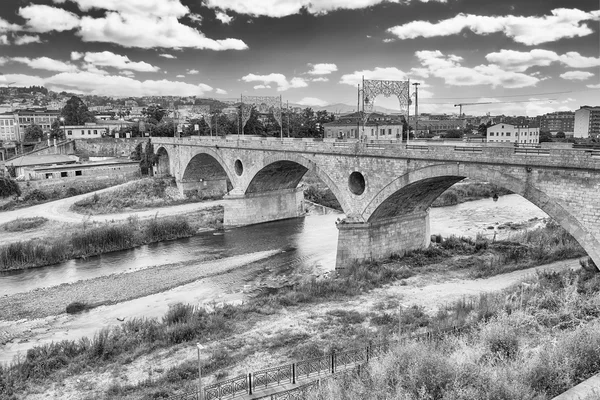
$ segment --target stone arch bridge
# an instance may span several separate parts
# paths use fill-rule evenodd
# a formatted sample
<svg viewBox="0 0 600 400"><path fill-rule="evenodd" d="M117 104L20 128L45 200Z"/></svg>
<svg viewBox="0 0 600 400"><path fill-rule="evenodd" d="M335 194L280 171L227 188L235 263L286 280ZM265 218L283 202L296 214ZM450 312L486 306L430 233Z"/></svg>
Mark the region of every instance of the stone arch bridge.
<svg viewBox="0 0 600 400"><path fill-rule="evenodd" d="M198 191L204 194L226 194L224 222L225 226L239 226L301 216L303 212L303 194L298 184L307 171L312 171L331 189L341 205L347 217L338 224L339 233L336 266L341 267L356 260L376 259L429 245L429 208L433 201L452 185L466 178L488 181L522 196L543 210L574 236L596 263L600 266L600 151L548 147L536 148L503 147L487 144L434 145L430 144L380 144L304 139L282 139L236 136L224 138L199 137L185 138L151 138L159 160L155 171L160 175L173 175L181 192Z"/></svg>

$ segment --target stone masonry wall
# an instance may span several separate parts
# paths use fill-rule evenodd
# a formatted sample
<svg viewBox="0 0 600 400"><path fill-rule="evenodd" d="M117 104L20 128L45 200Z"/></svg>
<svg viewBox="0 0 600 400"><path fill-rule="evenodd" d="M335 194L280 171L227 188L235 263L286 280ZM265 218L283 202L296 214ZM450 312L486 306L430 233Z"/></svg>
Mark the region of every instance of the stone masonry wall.
<svg viewBox="0 0 600 400"><path fill-rule="evenodd" d="M132 138L126 139L105 137L107 138L85 139L75 139L75 145L76 153L83 157L96 157L100 156L115 157L129 157L139 143L148 141L148 138Z"/></svg>
<svg viewBox="0 0 600 400"><path fill-rule="evenodd" d="M277 191L263 193L247 196L226 196L227 200L224 211L224 226L240 226L298 217L304 214L304 202L303 190L299 189Z"/></svg>

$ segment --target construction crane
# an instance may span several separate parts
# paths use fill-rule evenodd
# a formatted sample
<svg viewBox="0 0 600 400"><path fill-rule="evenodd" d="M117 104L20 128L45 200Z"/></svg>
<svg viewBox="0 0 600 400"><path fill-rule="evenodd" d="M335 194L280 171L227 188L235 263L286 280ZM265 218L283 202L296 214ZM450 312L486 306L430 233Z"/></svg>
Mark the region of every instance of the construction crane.
<svg viewBox="0 0 600 400"><path fill-rule="evenodd" d="M461 118L463 117L462 108L463 106L472 105L490 104L494 104L497 102L474 102L472 103L462 103L454 104L454 108L455 107L459 106L459 118Z"/></svg>

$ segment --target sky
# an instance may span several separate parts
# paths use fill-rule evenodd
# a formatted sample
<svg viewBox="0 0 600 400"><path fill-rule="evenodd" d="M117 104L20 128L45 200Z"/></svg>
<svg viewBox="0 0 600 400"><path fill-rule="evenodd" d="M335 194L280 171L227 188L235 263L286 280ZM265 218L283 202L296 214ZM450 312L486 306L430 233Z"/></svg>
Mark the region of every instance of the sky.
<svg viewBox="0 0 600 400"><path fill-rule="evenodd" d="M233 99L242 95L281 96L283 101L306 106L322 106L339 103L354 105L357 101L357 86L363 78L419 82L419 112L457 113L456 103L494 103L464 106L466 114L540 115L547 112L576 109L583 105L600 105L600 3L596 0L208 0L1 0L0 12L0 86L43 85L52 90L111 96L173 95ZM395 110L399 108L397 99L378 96L374 104Z"/></svg>

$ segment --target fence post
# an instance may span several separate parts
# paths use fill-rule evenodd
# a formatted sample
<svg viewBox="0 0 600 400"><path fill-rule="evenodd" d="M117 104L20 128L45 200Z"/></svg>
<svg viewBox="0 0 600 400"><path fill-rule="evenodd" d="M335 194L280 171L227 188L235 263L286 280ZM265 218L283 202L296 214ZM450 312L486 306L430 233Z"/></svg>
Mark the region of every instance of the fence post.
<svg viewBox="0 0 600 400"><path fill-rule="evenodd" d="M331 359L331 373L334 374L335 372L335 352L336 351L332 350Z"/></svg>
<svg viewBox="0 0 600 400"><path fill-rule="evenodd" d="M370 353L369 349L370 351L370 346L367 346L366 349L366 360L367 364L369 361Z"/></svg>
<svg viewBox="0 0 600 400"><path fill-rule="evenodd" d="M248 394L252 395L252 373L248 373L248 386L249 390Z"/></svg>
<svg viewBox="0 0 600 400"><path fill-rule="evenodd" d="M294 363L292 363L292 384L296 384L296 364Z"/></svg>

